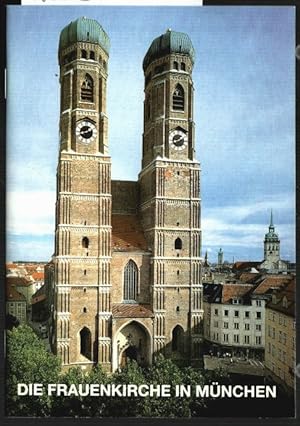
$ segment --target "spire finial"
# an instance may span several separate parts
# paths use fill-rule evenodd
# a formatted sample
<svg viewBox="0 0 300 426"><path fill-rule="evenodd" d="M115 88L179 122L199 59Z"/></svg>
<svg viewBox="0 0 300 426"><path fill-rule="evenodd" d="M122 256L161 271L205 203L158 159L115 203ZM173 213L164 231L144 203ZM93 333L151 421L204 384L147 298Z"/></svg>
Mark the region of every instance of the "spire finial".
<svg viewBox="0 0 300 426"><path fill-rule="evenodd" d="M270 221L270 226L273 227L273 212L271 208Z"/></svg>

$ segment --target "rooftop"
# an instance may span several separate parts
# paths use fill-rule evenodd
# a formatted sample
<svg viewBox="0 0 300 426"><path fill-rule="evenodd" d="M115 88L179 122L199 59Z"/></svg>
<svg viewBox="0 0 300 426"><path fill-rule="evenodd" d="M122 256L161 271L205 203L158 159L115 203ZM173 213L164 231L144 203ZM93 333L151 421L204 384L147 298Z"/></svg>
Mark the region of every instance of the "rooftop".
<svg viewBox="0 0 300 426"><path fill-rule="evenodd" d="M147 251L147 243L140 223L136 215L132 215L112 214L112 251Z"/></svg>
<svg viewBox="0 0 300 426"><path fill-rule="evenodd" d="M63 49L77 42L83 42L99 44L105 51L108 55L110 46L110 41L108 36L100 24L96 20L85 17L81 17L73 21L72 21L61 31L59 43L59 50Z"/></svg>
<svg viewBox="0 0 300 426"><path fill-rule="evenodd" d="M113 317L118 318L146 318L153 317L154 315L149 304L113 304L112 307L112 313Z"/></svg>
<svg viewBox="0 0 300 426"><path fill-rule="evenodd" d="M195 51L191 41L188 35L184 33L174 31L169 28L166 32L153 40L144 58L143 65L143 69L145 70L151 62L159 58L169 54L174 53L184 54L188 55L193 63L195 59Z"/></svg>

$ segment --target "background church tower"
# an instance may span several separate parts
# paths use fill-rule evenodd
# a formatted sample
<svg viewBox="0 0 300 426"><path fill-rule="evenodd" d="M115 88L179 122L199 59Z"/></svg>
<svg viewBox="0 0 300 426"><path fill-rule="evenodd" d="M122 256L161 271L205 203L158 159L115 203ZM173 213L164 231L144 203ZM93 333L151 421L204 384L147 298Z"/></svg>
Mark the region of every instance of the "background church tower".
<svg viewBox="0 0 300 426"><path fill-rule="evenodd" d="M275 233L275 227L273 223L273 213L271 209L270 219L269 232L265 234L264 245L264 261L268 264L270 268L273 267L278 267L277 265L280 259L280 241L277 233Z"/></svg>
<svg viewBox="0 0 300 426"><path fill-rule="evenodd" d="M77 364L89 366L96 362L101 363L104 368L110 369L111 338L110 333L111 316L110 283L111 230L111 161L108 155L106 101L107 65L109 50L109 39L102 27L94 20L83 17L71 23L62 30L59 43L60 82L61 87L60 130L60 145L57 180L56 223L54 264L55 270L54 286L55 292L54 332L51 340L55 351L61 357L63 366Z"/></svg>
<svg viewBox="0 0 300 426"><path fill-rule="evenodd" d="M151 283L154 317L154 353L162 351L168 356L196 359L200 357L203 312L201 274L201 262L200 195L199 191L200 165L195 158L195 149L193 111L193 103L194 91L192 77L192 72L194 61L194 49L188 35L167 29L167 32L154 40L147 51L143 64L145 79L144 123L142 169L139 176L141 199L140 209L144 231L149 247L152 251Z"/></svg>

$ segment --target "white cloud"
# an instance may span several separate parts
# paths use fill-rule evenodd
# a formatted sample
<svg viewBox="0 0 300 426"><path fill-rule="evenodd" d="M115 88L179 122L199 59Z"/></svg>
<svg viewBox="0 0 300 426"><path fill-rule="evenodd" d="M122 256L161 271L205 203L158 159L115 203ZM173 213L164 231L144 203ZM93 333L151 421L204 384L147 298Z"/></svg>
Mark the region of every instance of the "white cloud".
<svg viewBox="0 0 300 426"><path fill-rule="evenodd" d="M55 196L55 191L13 191L7 193L7 230L8 234L17 235L48 235L54 233Z"/></svg>
<svg viewBox="0 0 300 426"><path fill-rule="evenodd" d="M268 229L270 208L276 212L276 217L284 216L284 212L291 211L294 207L294 199L292 194L278 194L270 200L253 200L243 203L243 205L232 205L223 207L203 209L202 219L203 241L204 246L222 247L229 246L256 248L262 247L264 236ZM293 223L280 225L275 222L276 233L278 232L283 246L286 244L293 245L295 231L295 227ZM257 217L262 214L266 214L266 223L258 223ZM253 218L251 221L245 222L249 217Z"/></svg>

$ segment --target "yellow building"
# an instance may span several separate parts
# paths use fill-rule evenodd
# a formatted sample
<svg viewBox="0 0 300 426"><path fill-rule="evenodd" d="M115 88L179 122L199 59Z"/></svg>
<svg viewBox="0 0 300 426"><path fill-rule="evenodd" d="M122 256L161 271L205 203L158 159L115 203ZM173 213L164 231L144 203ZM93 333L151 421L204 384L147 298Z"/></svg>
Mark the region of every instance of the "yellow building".
<svg viewBox="0 0 300 426"><path fill-rule="evenodd" d="M266 311L266 340L265 363L267 376L282 386L287 392L293 392L295 384L294 373L295 368L296 348L295 303L295 291L296 281L295 277L291 282L273 294L271 301L267 304Z"/></svg>

